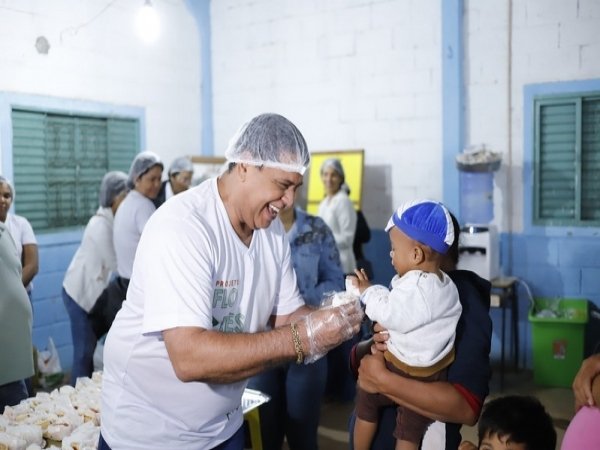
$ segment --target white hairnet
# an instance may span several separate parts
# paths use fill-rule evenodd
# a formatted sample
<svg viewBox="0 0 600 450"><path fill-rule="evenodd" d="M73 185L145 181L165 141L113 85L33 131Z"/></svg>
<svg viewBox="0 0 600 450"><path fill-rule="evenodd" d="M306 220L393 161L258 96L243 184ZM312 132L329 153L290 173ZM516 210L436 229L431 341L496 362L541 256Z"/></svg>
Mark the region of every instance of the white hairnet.
<svg viewBox="0 0 600 450"><path fill-rule="evenodd" d="M0 184L7 184L11 192L12 201L14 201L15 195L15 191L14 187L10 181L6 178L5 177L0 175Z"/></svg>
<svg viewBox="0 0 600 450"><path fill-rule="evenodd" d="M310 162L310 155L305 140L296 126L283 116L271 113L258 115L240 128L231 140L225 154L226 159L230 162L241 163L246 163L258 166L265 166L298 173L303 175Z"/></svg>
<svg viewBox="0 0 600 450"><path fill-rule="evenodd" d="M168 174L170 175L181 172L193 172L194 168L191 160L187 157L184 156L174 159L169 168Z"/></svg>
<svg viewBox="0 0 600 450"><path fill-rule="evenodd" d="M128 175L121 171L112 171L105 174L102 180L99 193L99 202L101 207L110 207L118 195L127 190L127 183Z"/></svg>
<svg viewBox="0 0 600 450"><path fill-rule="evenodd" d="M324 170L328 168L332 168L341 178L342 185L345 181L345 175L343 167L340 160L336 158L330 158L323 161L320 170L321 175L323 174Z"/></svg>
<svg viewBox="0 0 600 450"><path fill-rule="evenodd" d="M137 180L144 174L152 168L157 165L164 169L163 164L160 159L155 153L149 151L145 151L138 154L133 161L130 168L127 183L129 188L133 189Z"/></svg>

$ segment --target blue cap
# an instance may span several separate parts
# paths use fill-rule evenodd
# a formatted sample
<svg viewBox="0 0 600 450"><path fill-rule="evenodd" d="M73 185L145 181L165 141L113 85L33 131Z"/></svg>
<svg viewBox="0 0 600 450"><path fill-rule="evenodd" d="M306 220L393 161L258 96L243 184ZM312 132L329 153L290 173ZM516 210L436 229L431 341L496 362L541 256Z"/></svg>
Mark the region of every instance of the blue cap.
<svg viewBox="0 0 600 450"><path fill-rule="evenodd" d="M454 230L451 217L446 207L438 202L427 200L422 200L404 203L394 213L389 220L385 230L387 232L394 226L398 227L403 233L422 244L427 245L439 253L444 254L447 252L454 240Z"/></svg>

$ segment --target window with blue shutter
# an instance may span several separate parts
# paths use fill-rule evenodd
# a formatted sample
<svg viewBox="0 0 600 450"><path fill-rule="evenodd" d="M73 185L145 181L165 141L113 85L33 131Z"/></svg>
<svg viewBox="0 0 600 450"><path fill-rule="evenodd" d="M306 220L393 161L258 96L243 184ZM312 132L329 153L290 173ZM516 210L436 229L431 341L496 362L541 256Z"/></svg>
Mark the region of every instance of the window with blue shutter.
<svg viewBox="0 0 600 450"><path fill-rule="evenodd" d="M541 96L535 98L534 187L534 224L549 226L600 226L600 93L563 96Z"/></svg>
<svg viewBox="0 0 600 450"><path fill-rule="evenodd" d="M13 154L15 195L15 212L26 217L36 231L53 231L86 224L98 207L98 193L101 180L107 171L116 170L128 171L132 160L139 149L139 125L137 119L92 117L13 109L12 113L13 135Z"/></svg>

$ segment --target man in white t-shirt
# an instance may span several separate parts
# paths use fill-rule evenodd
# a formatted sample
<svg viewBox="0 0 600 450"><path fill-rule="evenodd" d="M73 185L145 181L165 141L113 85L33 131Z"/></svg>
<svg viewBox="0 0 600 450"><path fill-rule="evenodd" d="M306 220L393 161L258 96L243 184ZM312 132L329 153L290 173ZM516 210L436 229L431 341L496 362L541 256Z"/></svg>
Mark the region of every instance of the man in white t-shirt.
<svg viewBox="0 0 600 450"><path fill-rule="evenodd" d="M229 162L227 172L167 201L148 221L140 239L126 300L106 339L102 396L102 425L99 449L200 449L241 450L244 445L241 399L247 378L274 365L295 360L299 364L313 362L358 331L362 316L360 305L354 304L311 310L306 306L298 291L284 229L277 217L280 210L292 203L310 158L304 138L293 124L280 115L264 114L254 118L234 136L225 155Z"/></svg>

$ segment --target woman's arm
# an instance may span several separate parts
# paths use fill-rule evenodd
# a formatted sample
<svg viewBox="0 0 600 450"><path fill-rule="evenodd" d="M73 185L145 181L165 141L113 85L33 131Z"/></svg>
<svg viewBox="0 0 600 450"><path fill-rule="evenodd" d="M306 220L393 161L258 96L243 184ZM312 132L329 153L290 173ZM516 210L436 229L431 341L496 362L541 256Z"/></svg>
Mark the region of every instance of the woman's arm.
<svg viewBox="0 0 600 450"><path fill-rule="evenodd" d="M594 399L592 393L592 382L595 377L600 374L600 354L595 354L584 360L573 382L572 388L575 395L575 409L578 410L584 405L594 406Z"/></svg>
<svg viewBox="0 0 600 450"><path fill-rule="evenodd" d="M26 244L21 248L23 248L22 257L22 281L24 286L27 287L38 272L39 268L39 264L38 249L37 244Z"/></svg>

